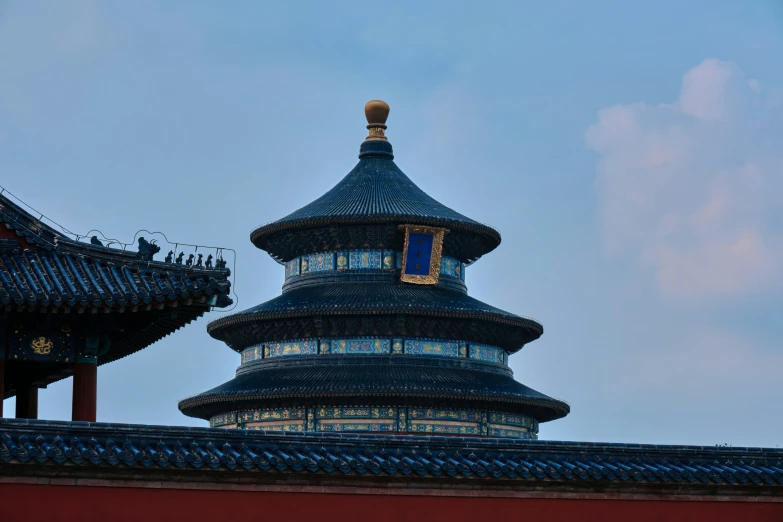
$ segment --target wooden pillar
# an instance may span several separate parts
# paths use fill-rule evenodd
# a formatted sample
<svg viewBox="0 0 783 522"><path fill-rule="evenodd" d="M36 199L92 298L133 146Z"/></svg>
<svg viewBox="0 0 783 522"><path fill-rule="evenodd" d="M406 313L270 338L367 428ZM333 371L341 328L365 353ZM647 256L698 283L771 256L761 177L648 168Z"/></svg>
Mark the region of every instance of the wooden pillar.
<svg viewBox="0 0 783 522"><path fill-rule="evenodd" d="M34 386L20 386L16 395L16 418L37 419L38 417L38 388Z"/></svg>
<svg viewBox="0 0 783 522"><path fill-rule="evenodd" d="M81 421L96 422L97 387L97 364L89 362L76 362L74 369L72 415L72 421Z"/></svg>
<svg viewBox="0 0 783 522"><path fill-rule="evenodd" d="M99 350L99 336L88 336L85 340L85 344L78 357L74 366L72 413L72 421L79 421L96 422L97 386L97 358Z"/></svg>

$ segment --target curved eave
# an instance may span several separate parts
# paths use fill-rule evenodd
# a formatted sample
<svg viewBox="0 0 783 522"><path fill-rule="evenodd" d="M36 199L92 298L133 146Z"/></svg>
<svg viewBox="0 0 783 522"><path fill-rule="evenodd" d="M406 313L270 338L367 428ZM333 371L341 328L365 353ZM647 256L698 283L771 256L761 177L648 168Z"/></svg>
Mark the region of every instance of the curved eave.
<svg viewBox="0 0 783 522"><path fill-rule="evenodd" d="M328 284L295 289L253 308L213 320L207 326L208 333L215 338L228 343L228 333L232 328L255 322L303 317L343 315L402 315L485 321L491 323L525 330L525 343L535 340L543 334L543 327L538 322L500 310L462 293L435 287L397 283L354 283L337 285ZM511 351L519 350L520 346L506 348Z"/></svg>
<svg viewBox="0 0 783 522"><path fill-rule="evenodd" d="M205 420L220 413L251 408L247 405L269 400L306 399L330 399L342 402L361 402L361 398L390 398L386 403L392 404L391 398L412 398L426 400L463 400L467 398L463 395L452 393L413 392L407 393L386 391L370 392L348 395L337 392L325 392L319 393L308 391L294 394L243 394L239 393L209 396L200 395L184 399L177 405L184 415ZM500 403L519 406L525 409L525 412L549 412L542 414L531 413L540 423L561 419L570 413L570 406L564 402L553 399L517 398L506 398L491 396L472 396L469 400L477 402L482 401L492 404Z"/></svg>
<svg viewBox="0 0 783 522"><path fill-rule="evenodd" d="M469 218L434 199L412 182L393 161L392 147L388 142L369 142L362 143L359 163L334 187L317 199L281 219L258 227L251 232L251 240L256 246L269 252L272 256L285 261L285 257L270 249L268 237L282 233L290 233L304 229L337 225L409 224L444 227L456 232L481 236L483 243L479 251L470 253L470 260L474 260L497 247L500 242L500 235L495 229Z"/></svg>
<svg viewBox="0 0 783 522"><path fill-rule="evenodd" d="M474 405L481 403L483 408L504 408L532 414L540 423L562 418L571 411L567 403L551 398L514 380L509 370L486 370L487 364L463 361L445 361L441 358L421 356L314 356L268 364L262 363L257 369L240 373L233 379L207 392L181 400L178 407L186 415L207 419L216 414L262 406L267 401L301 402L314 401L321 404L325 401L354 402L383 399L406 401L411 400L423 401L434 400Z"/></svg>
<svg viewBox="0 0 783 522"><path fill-rule="evenodd" d="M4 224L6 228L14 232L18 237L22 238L31 244L36 245L48 250L53 249L56 240L63 237L61 233L51 227L40 220L41 216L34 216L17 204L4 194L0 193L0 223Z"/></svg>
<svg viewBox="0 0 783 522"><path fill-rule="evenodd" d="M473 224L453 221L448 219L424 216L391 215L371 215L328 216L315 218L306 218L289 221L279 221L260 226L251 231L250 237L251 241L257 248L267 251L274 257L280 261L288 261L284 257L276 256L274 252L269 252L268 238L274 234L306 229L326 227L336 225L358 226L376 224L408 224L447 228L452 232L456 231L483 236L487 245L481 255L487 254L499 246L501 239L500 233L491 227L478 223ZM470 263L478 258L462 259L462 261Z"/></svg>

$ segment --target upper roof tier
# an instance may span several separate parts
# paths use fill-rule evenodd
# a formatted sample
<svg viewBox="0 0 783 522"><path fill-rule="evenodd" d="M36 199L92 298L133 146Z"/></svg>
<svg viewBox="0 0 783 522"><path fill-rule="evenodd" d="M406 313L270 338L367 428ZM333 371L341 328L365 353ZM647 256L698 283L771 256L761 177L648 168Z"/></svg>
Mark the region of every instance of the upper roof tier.
<svg viewBox="0 0 783 522"><path fill-rule="evenodd" d="M495 229L466 217L435 200L414 184L393 161L392 147L383 134L389 105L379 101L370 101L365 107L370 134L360 148L359 163L334 187L318 199L281 219L257 228L251 232L251 241L279 261L286 261L301 254L326 251L341 248L402 248L403 233L396 228L400 224L412 224L445 227L451 232L444 239L443 254L470 263L497 247L501 240L500 235Z"/></svg>

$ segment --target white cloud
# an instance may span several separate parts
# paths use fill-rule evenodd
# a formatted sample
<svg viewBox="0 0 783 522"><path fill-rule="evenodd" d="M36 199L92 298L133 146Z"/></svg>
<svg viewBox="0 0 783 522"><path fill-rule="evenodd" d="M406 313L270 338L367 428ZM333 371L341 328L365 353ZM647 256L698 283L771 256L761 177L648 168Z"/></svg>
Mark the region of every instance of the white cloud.
<svg viewBox="0 0 783 522"><path fill-rule="evenodd" d="M783 233L777 219L783 222L783 147L783 113L766 100L759 81L746 79L735 64L709 59L684 74L680 96L674 103L654 105L638 103L610 107L599 111L598 120L586 132L587 145L601 155L597 183L602 202L603 229L608 254L627 256L654 273L659 290L667 296L694 298L741 295L781 284L783 260Z"/></svg>

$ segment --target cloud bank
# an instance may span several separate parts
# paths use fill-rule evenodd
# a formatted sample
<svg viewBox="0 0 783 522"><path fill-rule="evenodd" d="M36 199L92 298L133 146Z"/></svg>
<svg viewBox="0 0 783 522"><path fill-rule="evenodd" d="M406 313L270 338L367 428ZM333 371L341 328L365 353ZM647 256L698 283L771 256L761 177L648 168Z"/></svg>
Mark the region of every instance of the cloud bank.
<svg viewBox="0 0 783 522"><path fill-rule="evenodd" d="M765 88L759 80L747 78L735 64L709 58L684 74L679 99L667 104L632 103L602 109L586 133L587 145L600 155L597 180L606 250L609 255L628 257L653 278L660 292L667 297L690 299L730 297L768 291L781 286L783 259L783 132L783 111L776 92Z"/></svg>

